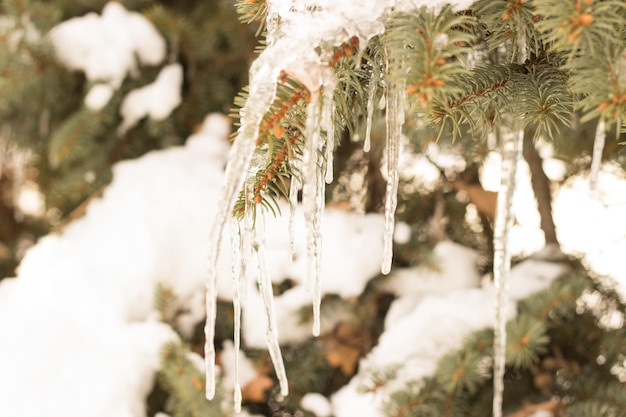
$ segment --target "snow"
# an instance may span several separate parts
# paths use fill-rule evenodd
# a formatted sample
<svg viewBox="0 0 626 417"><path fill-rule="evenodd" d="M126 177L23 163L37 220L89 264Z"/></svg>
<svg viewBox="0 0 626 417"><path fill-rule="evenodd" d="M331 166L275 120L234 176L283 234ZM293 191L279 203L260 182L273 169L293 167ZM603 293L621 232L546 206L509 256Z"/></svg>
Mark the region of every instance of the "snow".
<svg viewBox="0 0 626 417"><path fill-rule="evenodd" d="M159 346L175 337L170 327L158 322L152 303L157 283L169 285L179 298L180 307L188 311L176 324L186 334L204 318L204 289L208 232L214 217L229 150L230 123L224 116L212 114L184 146L150 153L134 161L121 162L114 167L114 179L101 198L90 202L86 215L65 227L60 233L44 237L25 255L17 278L0 282L0 338L2 342L0 385L0 415L19 415L25 417L144 417L143 405L157 367ZM379 416L380 394L363 393L358 388L367 383L369 373L404 362L388 389L432 373L440 356L459 346L469 332L492 325L494 286L483 285L476 271L476 252L447 240L436 246L430 263L411 268L396 268L377 288L398 295L391 307L379 345L361 361L359 374L331 399L333 416ZM323 214L322 294L336 294L348 298L360 294L372 277L377 276L383 249L380 233L384 223L383 215L363 215L328 207ZM287 216L266 218L268 263L273 281L293 280L295 286L274 298L280 344L301 342L310 337L310 325L298 322L296 311L310 305L310 294L306 288L306 256L304 215L299 207L294 218L295 258L291 264ZM513 268L509 287L509 318L516 301L548 286L556 276L564 272L564 265L546 260L552 258L549 248ZM621 202L612 192L626 186L605 170L600 172L598 190L613 215L603 217L599 201L588 199L588 183L583 177L561 192L554 209L558 212L574 205L587 212L580 199L596 211L593 221L614 224ZM266 347L264 307L254 281L254 266L250 268L243 318L243 337L248 347ZM226 255L219 262L218 296L226 301L232 298L231 262ZM345 317L345 312L322 309L321 332L326 332ZM223 376L230 382L234 378L230 352L224 358ZM241 358L240 382L244 383L252 375ZM281 212L288 213L288 202L281 202ZM594 245L601 241L599 236L587 242ZM614 231L600 228L599 234Z"/></svg>
<svg viewBox="0 0 626 417"><path fill-rule="evenodd" d="M89 81L98 81L107 82L115 87L119 86L128 73L136 72L138 64L147 65L157 65L165 59L166 47L165 42L152 24L139 13L127 11L120 2L108 2L100 16L95 13L89 13L84 16L69 19L54 27L48 34L55 48L58 57L69 70L82 70Z"/></svg>
<svg viewBox="0 0 626 417"><path fill-rule="evenodd" d="M100 110L108 101L110 94L106 89L107 85L110 90L117 89L128 74L137 75L139 65L156 66L165 59L166 49L165 41L154 27L142 14L126 10L122 4L117 2L109 2L104 7L101 14L91 13L64 21L51 29L48 36L55 50L57 57L68 69L83 71L88 81L94 83L92 90L88 92L85 104L93 110Z"/></svg>
<svg viewBox="0 0 626 417"><path fill-rule="evenodd" d="M114 168L114 180L101 199L92 201L85 216L44 239L28 252L19 269L19 277L0 282L0 370L0 415L19 415L25 417L144 417L146 400L158 363L160 346L176 337L172 329L159 321L153 306L155 289L160 282L172 288L187 313L178 319L177 329L186 334L204 317L204 284L209 232L228 237L228 231L214 228L214 220L229 214L228 203L220 200L226 160L239 158L227 187L237 193L242 182L238 169L248 165L258 120L272 98L278 73L283 69L302 81L313 93L335 81L325 62L329 49L355 36L364 41L381 33L392 10L408 10L423 6L438 8L449 2L436 0L301 1L276 0L269 3L269 44L252 68L252 100L239 136L249 140L236 145L229 158L229 123L221 115L208 116L201 130L182 147L151 153L137 160L118 163ZM378 407L385 394L433 372L440 356L458 347L470 332L492 325L495 289L490 283L482 286L475 271L476 253L446 240L434 249L435 269L424 266L395 270L380 287L399 296L391 307L379 345L361 361L358 375L329 401L312 392L303 398L302 405L319 416L380 416ZM49 33L60 60L70 69L83 71L93 85L84 100L87 108L102 109L127 75L136 73L139 65L158 65L165 59L165 43L153 26L138 13L128 12L120 3L110 2L99 15L93 13L61 23ZM361 293L370 279L378 274L384 246L379 236L386 220L380 215L360 215L327 208L320 222L325 241L321 248L320 293L352 297ZM276 283L290 278L296 286L275 297L277 337L281 343L297 343L309 337L310 329L295 320L297 311L311 302L307 276L306 222L300 207L294 218L294 260L290 263L291 244L286 217L268 218L267 255L268 276ZM132 127L143 117L161 121L179 105L183 69L176 63L163 67L155 82L132 92L123 100L121 133ZM537 257L519 264L512 271L505 317L512 317L516 301L546 287L566 267ZM268 317L250 267L242 333L248 347L265 347ZM231 262L226 253L218 259L216 251L209 254L216 257L215 292L220 299L232 299ZM370 374L394 365L399 369L392 381L376 394L361 392ZM234 355L240 355L227 344L222 372L227 390L235 389ZM579 205L566 194L578 192L574 184L562 191L563 209L555 203L555 215ZM598 231L603 205L597 200L586 201L594 215L588 231ZM573 228L559 227L565 246L581 238L566 234L581 227L580 216ZM240 356L239 379L245 383L253 374L247 361ZM329 330L342 314L323 316L320 331ZM395 238L406 242L409 226L398 224ZM473 0L452 1L458 10L471 6ZM597 193L601 193L606 175L601 171ZM287 203L281 203L281 212L288 211ZM314 50L322 44L322 57ZM606 229L620 239L619 231ZM281 27L272 28L280 16ZM610 224L620 224L615 216Z"/></svg>
<svg viewBox="0 0 626 417"><path fill-rule="evenodd" d="M99 83L90 88L84 100L85 105L89 108L95 111L100 110L106 106L110 100L114 92L112 85Z"/></svg>
<svg viewBox="0 0 626 417"><path fill-rule="evenodd" d="M238 370L236 370L234 366L236 353L233 343L229 341L224 341L223 349L221 356L222 369L224 373L224 378L221 380L226 390L233 390L238 382L241 386L245 386L257 377L257 372L251 360L244 355L241 351L238 353L239 359ZM200 369L203 369L204 365L202 358L199 358ZM237 377L239 381L235 381Z"/></svg>
<svg viewBox="0 0 626 417"><path fill-rule="evenodd" d="M407 383L431 375L435 370L439 359L446 353L461 347L463 340L472 332L493 326L495 288L491 283L479 288L469 280L459 279L458 274L463 268L449 268L450 264L459 262L463 265L472 265L477 255L466 249L462 251L456 250L448 243L442 242L445 246L438 251L446 250L451 257L440 258L441 269L432 269L428 271L423 268L411 269L416 281L420 282L419 272L425 273L426 286L437 284L432 293L424 294L419 287L400 296L392 304L390 313L394 319L387 318L384 332L381 336L378 345L359 363L359 372L349 383L331 397L335 417L349 417L355 415L363 417L383 417L382 402L395 390L404 389ZM504 315L508 319L514 316L516 301L547 286L557 277L567 271L566 265L529 259L511 270L508 302L504 307ZM395 368L397 373L381 388L374 393L361 389L367 386L370 376L379 372L387 372ZM402 314L398 314L396 305L401 304Z"/></svg>
<svg viewBox="0 0 626 417"><path fill-rule="evenodd" d="M181 91L183 79L183 70L181 64L171 64L162 68L154 82L141 88L130 91L123 100L120 111L123 118L122 124L120 125L119 130L122 134L138 123L140 119L147 116L153 120L157 121L166 119L170 114L182 101Z"/></svg>
<svg viewBox="0 0 626 417"><path fill-rule="evenodd" d="M330 403L326 397L321 394L317 393L306 393L302 398L300 403L302 408L313 413L317 417L330 417L332 414L332 408Z"/></svg>
<svg viewBox="0 0 626 417"><path fill-rule="evenodd" d="M155 287L160 283L172 288L186 314L177 323L186 335L203 317L203 290L206 271L207 235L213 219L228 153L229 119L220 115L210 115L199 132L187 140L186 146L150 153L136 160L120 162L113 167L114 179L101 198L91 201L84 216L68 225L58 233L46 236L28 251L18 271L18 278L0 282L0 337L3 341L0 381L0 390L11 394L0 399L0 414L30 417L143 416L145 411L140 407L151 386L160 346L174 337L172 329L156 320L158 316L153 307ZM384 221L380 215L363 216L329 209L323 217L323 232L330 238L324 249L322 262L323 294L358 295L377 272L382 248L378 233ZM296 259L289 265L289 241L286 219L268 216L268 230L277 231L268 236L268 263L272 278L277 282L292 278L298 285L277 298L279 323L291 321L291 326L296 327L293 311L310 303L310 294L305 290L306 252L302 238L296 241ZM253 303L244 310L244 339L252 346L255 342L255 333L245 329L262 330L264 339L263 305L258 301L256 311ZM229 256L222 256L219 266L218 296L223 299L233 298ZM288 327L284 330L288 340L301 341L310 336L310 329L295 338ZM258 299L259 294L251 278L247 301ZM295 217L296 230L305 230L304 218L302 214Z"/></svg>

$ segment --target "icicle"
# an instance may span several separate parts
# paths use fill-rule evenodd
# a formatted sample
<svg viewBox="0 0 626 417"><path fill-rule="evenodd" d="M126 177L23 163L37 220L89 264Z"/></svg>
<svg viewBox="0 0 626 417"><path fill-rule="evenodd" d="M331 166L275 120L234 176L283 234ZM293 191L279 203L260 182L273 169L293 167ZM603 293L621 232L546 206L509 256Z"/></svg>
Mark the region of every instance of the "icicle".
<svg viewBox="0 0 626 417"><path fill-rule="evenodd" d="M369 82L368 98L367 107L366 130L363 148L363 152L369 152L371 148L371 133L373 117L374 107L374 99L378 84L377 74L376 71L373 71Z"/></svg>
<svg viewBox="0 0 626 417"><path fill-rule="evenodd" d="M285 369L279 344L277 328L277 322L273 299L272 281L269 272L265 250L265 224L262 212L259 212L254 233L253 251L255 252L257 258L258 272L258 282L259 288L265 307L268 323L268 327L266 333L269 353L272 360L277 377L279 381L281 395L285 396L288 395L288 383Z"/></svg>
<svg viewBox="0 0 626 417"><path fill-rule="evenodd" d="M399 179L398 166L399 158L400 142L404 120L404 89L401 84L393 81L388 83L386 104L387 106L386 116L387 142L387 181L384 216L385 220L385 226L383 248L383 259L381 270L382 274L388 274L391 268L393 253L393 240L395 221L395 214L397 203L397 195Z"/></svg>
<svg viewBox="0 0 626 417"><path fill-rule="evenodd" d="M302 195L302 202L307 229L307 264L306 285L308 289L311 289L312 282L314 275L314 267L318 253L318 242L315 238L315 228L316 212L320 209L317 205L316 192L317 190L318 152L320 141L320 123L319 125L320 113L319 96L316 92L311 94L311 100L307 108L307 113L305 131L305 142L303 150L302 169L301 173L303 182Z"/></svg>
<svg viewBox="0 0 626 417"><path fill-rule="evenodd" d="M312 333L315 337L320 335L321 321L321 260L322 244L321 231L322 215L325 204L325 189L326 183L322 180L323 168L321 165L318 169L316 184L316 204L317 208L315 212L315 226L313 229L313 237L316 242L317 254L314 261L313 291L313 320Z"/></svg>
<svg viewBox="0 0 626 417"><path fill-rule="evenodd" d="M522 154L524 135L524 130L517 128L518 124L514 119L509 130L505 130L501 136L501 151L502 155L501 170L501 180L498 194L493 243L494 250L493 273L496 296L494 306L495 311L494 320L494 367L493 386L494 390L493 405L493 417L502 417L502 410L506 353L506 322L505 309L508 299L507 292L507 283L510 271L511 253L509 238L514 221L512 206L516 182L517 166ZM524 31L520 30L517 34L517 61L521 66L526 60L526 36Z"/></svg>
<svg viewBox="0 0 626 417"><path fill-rule="evenodd" d="M289 193L289 199L290 207L288 224L288 228L290 251L289 263L292 264L294 260L296 251L295 244L295 239L294 224L296 211L298 200L298 192L301 188L301 184L299 180L294 175L291 178ZM299 169L294 159L290 159L291 170L298 173Z"/></svg>
<svg viewBox="0 0 626 417"><path fill-rule="evenodd" d="M224 225L229 221L238 193L243 185L254 150L260 123L274 96L276 89L276 83L273 68L257 60L251 68L251 89L246 105L241 111L242 119L242 124L230 152L229 162L226 168L225 176L215 217L210 233L206 291L206 306L207 318L204 329L205 335L206 396L210 401L215 395L215 350L214 343L217 306L216 294L217 264Z"/></svg>
<svg viewBox="0 0 626 417"><path fill-rule="evenodd" d="M589 186L591 191L595 190L597 185L598 177L602 160L602 156L605 144L605 130L606 128L604 120L601 117L598 122L595 134L592 158L592 162L590 172L590 179Z"/></svg>
<svg viewBox="0 0 626 417"><path fill-rule="evenodd" d="M241 323L242 305L244 305L247 294L247 280L248 274L247 263L251 256L252 250L252 243L251 234L246 232L252 230L254 221L255 205L252 199L252 184L246 182L245 187L245 199L244 214L243 218L240 222L234 217L230 220L231 232L233 294L234 323L235 375L234 400L234 406L237 413L241 411L242 394L239 379L239 358L241 343Z"/></svg>
<svg viewBox="0 0 626 417"><path fill-rule="evenodd" d="M496 293L494 327L494 390L493 417L502 417L502 399L504 387L503 379L505 367L506 333L506 318L504 311L507 301L506 287L510 269L511 255L509 241L509 236L514 220L512 205L516 179L517 163L521 156L523 141L523 128L516 132L505 132L502 136L502 145L501 184L499 190L497 202L497 211L494 229L494 282Z"/></svg>
<svg viewBox="0 0 626 417"><path fill-rule="evenodd" d="M242 278L242 255L241 250L242 234L237 221L234 217L231 222L231 246L233 254L232 261L233 291L234 325L234 343L235 357L234 361L235 371L234 397L233 395L235 413L239 413L241 409L242 396L239 378L239 361L241 334L241 305L240 290Z"/></svg>
<svg viewBox="0 0 626 417"><path fill-rule="evenodd" d="M325 181L328 185L333 182L334 150L335 145L334 142L334 113L335 109L332 91L325 91L324 94L322 114L322 129L326 131L326 150L325 155L326 159L325 162L326 164Z"/></svg>
<svg viewBox="0 0 626 417"><path fill-rule="evenodd" d="M320 131L320 111L319 94L316 92L311 94L311 100L307 109L305 146L304 147L302 172L303 186L302 199L307 230L307 264L306 285L309 290L313 292L313 304L314 320L312 332L315 336L319 335L320 328L319 323L319 316L320 294L319 287L321 240L320 222L324 204L324 196L319 194L324 182L323 173L318 157L322 142Z"/></svg>

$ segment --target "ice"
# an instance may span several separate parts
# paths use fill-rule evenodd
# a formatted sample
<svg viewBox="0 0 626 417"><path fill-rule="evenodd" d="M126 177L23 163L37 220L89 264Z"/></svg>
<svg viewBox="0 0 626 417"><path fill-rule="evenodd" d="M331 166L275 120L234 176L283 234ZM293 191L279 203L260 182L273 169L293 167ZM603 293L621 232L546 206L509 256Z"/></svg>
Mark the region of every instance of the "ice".
<svg viewBox="0 0 626 417"><path fill-rule="evenodd" d="M371 133L373 117L374 107L374 101L375 95L378 85L378 78L377 73L374 69L370 78L368 92L367 112L366 123L366 130L363 148L363 152L369 152L371 147Z"/></svg>
<svg viewBox="0 0 626 417"><path fill-rule="evenodd" d="M399 178L398 166L399 162L400 141L402 133L402 127L404 123L404 90L401 84L389 81L387 93L387 111L386 115L387 133L387 182L384 213L385 219L385 226L383 244L383 259L381 269L382 274L388 274L391 270L393 251L395 216Z"/></svg>
<svg viewBox="0 0 626 417"><path fill-rule="evenodd" d="M590 172L589 187L591 191L595 191L597 186L598 176L600 169L602 161L602 157L605 144L606 128L606 124L602 118L600 118L597 125L595 134L592 158L592 162Z"/></svg>
<svg viewBox="0 0 626 417"><path fill-rule="evenodd" d="M239 375L239 358L241 342L241 303L240 290L243 276L242 271L242 255L241 250L242 234L239 229L237 220L233 219L230 224L231 228L231 246L233 254L232 259L233 293L233 306L234 316L233 320L234 332L234 377L233 396L235 412L239 413L241 409L242 396Z"/></svg>
<svg viewBox="0 0 626 417"><path fill-rule="evenodd" d="M313 293L313 335L320 332L321 272L321 221L324 204L325 181L332 181L334 138L333 113L333 94L337 79L330 65L333 48L356 37L363 43L384 32L385 22L393 10L412 9L422 6L441 7L449 2L439 1L416 4L412 1L393 1L341 2L325 0L311 0L300 3L284 0L274 0L267 3L267 46L255 61L250 71L250 93L245 106L241 110L241 127L234 144L216 219L211 231L207 291L206 357L207 361L207 385L214 385L214 348L210 346L213 342L214 331L209 328L215 325L214 308L216 266L222 231L234 204L234 200L246 177L260 167L250 165L260 122L275 93L277 77L283 72L299 81L310 94L305 125L305 140L301 170L303 207L307 228L306 246L307 258L307 286ZM393 121L389 135L388 159L389 179L386 208L385 245L387 249L383 270L390 271L398 177L397 168L400 136L403 122L403 87L395 86L389 121ZM290 198L293 208L297 188L293 187ZM459 7L469 6L469 1L452 2ZM325 151L325 162L318 156ZM212 387L207 393L214 393Z"/></svg>
<svg viewBox="0 0 626 417"><path fill-rule="evenodd" d="M334 150L335 146L334 133L335 128L334 125L334 113L335 109L332 91L324 91L324 100L322 112L322 128L326 133L326 143L325 148L326 152L325 161L326 168L325 181L328 185L333 182Z"/></svg>
<svg viewBox="0 0 626 417"><path fill-rule="evenodd" d="M511 259L510 234L514 221L514 215L512 207L516 181L517 167L521 154L524 133L523 129L516 131L503 131L501 135L502 162L501 167L501 181L498 196L494 232L494 252L493 269L495 293L494 318L494 388L493 411L494 417L502 417L502 398L504 387L505 356L506 342L506 322L507 318L503 309L508 303L508 297L507 290Z"/></svg>
<svg viewBox="0 0 626 417"><path fill-rule="evenodd" d="M208 399L212 399L215 394L215 351L214 344L216 312L216 297L217 265L224 226L230 218L233 206L247 174L254 150L260 122L273 99L276 89L276 76L274 67L267 65L261 60L256 60L251 69L251 84L249 96L245 106L241 110L242 122L231 150L223 184L215 218L210 231L209 240L210 249L208 259L206 293L207 321L205 325L205 356L207 372L206 383L206 394ZM247 229L244 233L250 233Z"/></svg>
<svg viewBox="0 0 626 417"><path fill-rule="evenodd" d="M307 109L306 129L302 171L303 187L302 200L307 230L306 242L307 254L307 264L306 285L313 293L313 308L314 314L313 335L319 335L319 310L320 302L319 279L321 244L322 246L320 228L321 213L324 207L324 198L320 198L319 191L323 184L323 174L318 157L322 143L320 128L320 111L319 94L313 94Z"/></svg>
<svg viewBox="0 0 626 417"><path fill-rule="evenodd" d="M289 221L288 225L289 239L289 245L290 249L289 254L289 260L291 265L293 263L296 251L295 242L294 224L296 213L296 208L298 204L298 193L301 188L301 184L298 178L294 174L291 178L289 193ZM292 170L297 171L298 169L298 163L297 165L294 158L289 161Z"/></svg>
<svg viewBox="0 0 626 417"><path fill-rule="evenodd" d="M272 282L267 261L265 243L265 227L263 214L259 214L254 231L254 235L253 250L256 254L258 269L258 284L265 308L268 324L266 331L267 341L268 348L280 386L280 393L284 396L288 395L288 383L278 338L277 319L274 304Z"/></svg>

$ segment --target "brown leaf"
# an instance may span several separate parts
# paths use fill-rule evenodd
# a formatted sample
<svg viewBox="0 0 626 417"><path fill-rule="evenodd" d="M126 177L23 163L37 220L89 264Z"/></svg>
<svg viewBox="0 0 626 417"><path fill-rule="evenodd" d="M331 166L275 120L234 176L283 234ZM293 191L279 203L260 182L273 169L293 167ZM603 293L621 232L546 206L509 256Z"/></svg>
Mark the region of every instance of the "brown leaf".
<svg viewBox="0 0 626 417"><path fill-rule="evenodd" d="M353 375L355 372L357 364L361 356L361 350L357 348L346 345L333 341L329 341L325 352L325 356L329 364L333 367L340 368L345 375Z"/></svg>
<svg viewBox="0 0 626 417"><path fill-rule="evenodd" d="M242 388L242 400L252 402L265 402L265 394L268 389L272 387L274 381L267 375L258 372L257 377L247 384Z"/></svg>
<svg viewBox="0 0 626 417"><path fill-rule="evenodd" d="M475 205L478 212L488 217L491 222L493 222L495 218L498 193L496 192L484 190L480 184L469 184L455 179L452 183L455 190L461 191L465 192L470 202Z"/></svg>

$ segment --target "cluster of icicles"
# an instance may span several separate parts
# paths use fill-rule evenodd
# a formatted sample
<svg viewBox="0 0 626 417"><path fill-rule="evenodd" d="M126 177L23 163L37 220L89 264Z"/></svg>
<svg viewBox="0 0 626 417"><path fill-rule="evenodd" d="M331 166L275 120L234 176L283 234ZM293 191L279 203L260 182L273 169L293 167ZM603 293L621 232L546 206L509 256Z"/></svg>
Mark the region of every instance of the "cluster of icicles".
<svg viewBox="0 0 626 417"><path fill-rule="evenodd" d="M265 307L268 321L267 336L268 348L280 386L281 395L288 395L287 379L279 345L273 304L272 283L265 255L263 212L255 209L252 198L245 198L244 216L241 220L234 219L231 214L238 194L243 189L246 196L251 194L252 186L248 181L255 172L253 157L260 123L274 97L276 86L272 76L276 69L259 63L251 70L252 78L261 82L251 82L249 98L242 112L242 123L232 149L217 214L211 230L206 305L207 311L205 353L207 378L206 395L209 400L215 396L215 349L214 344L216 313L216 268L224 227L231 227L234 288L233 294L234 320L235 373L238 367L238 354L241 344L241 323L242 300L245 295L248 259L256 258L258 285ZM321 271L321 221L324 208L325 185L333 181L334 121L335 110L333 96L337 78L330 70L319 84L318 90L310 91L311 97L306 111L305 138L301 160L290 160L293 169L300 172L301 183L295 176L291 181L289 193L290 206L289 231L293 258L294 247L293 222L299 191L302 191L302 204L306 225L306 250L307 254L306 285L312 294L313 314L312 334L316 336L320 333ZM387 156L388 181L385 206L384 250L381 271L386 274L391 270L394 226L399 176L398 169L401 130L404 122L404 89L398 85L388 84L386 101L387 119ZM369 150L374 94L378 80L372 75L369 98L365 150ZM235 411L239 413L241 405L241 388L235 374Z"/></svg>
<svg viewBox="0 0 626 417"><path fill-rule="evenodd" d="M226 227L231 227L234 283L233 299L234 313L235 378L234 397L235 411L240 413L242 397L238 376L242 305L247 285L247 260L256 258L257 273L259 290L265 305L268 327L266 332L268 348L280 386L281 395L288 395L287 378L278 340L276 317L273 302L272 283L266 258L263 212L255 210L252 198L246 198L243 220L235 220L231 213L239 193L243 188L245 195L252 195L252 185L246 181L254 176L256 167L253 160L260 123L275 97L278 73L283 69L279 64L263 61L262 56L252 65L249 98L241 113L241 125L233 145L215 220L211 230L206 302L207 318L205 327L206 397L211 400L215 395L215 381L216 375L214 343L217 301L216 296L217 264L222 235ZM334 113L333 95L336 82L335 74L328 68L317 67L317 75L322 74L315 89L309 88L311 96L307 111L302 161L291 160L292 168L301 173L302 182L292 177L289 194L291 211L289 221L292 255L294 250L293 221L298 192L302 190L302 203L306 224L307 271L306 282L312 295L313 313L313 335L319 335L321 291L320 273L321 235L321 220L324 207L325 184L333 181ZM506 338L503 308L506 303L506 281L509 273L511 252L508 238L512 223L512 199L515 187L516 168L521 154L523 130L502 132L501 139L502 155L501 182L494 235L494 282L496 289L494 328L494 417L501 417ZM394 227L399 175L400 138L404 121L404 85L385 78L386 131L387 181L384 215L383 252L381 272L386 275L391 271ZM373 73L369 85L364 150L369 151L375 92L379 82L377 73ZM591 183L596 182L604 135L604 123L598 126Z"/></svg>

